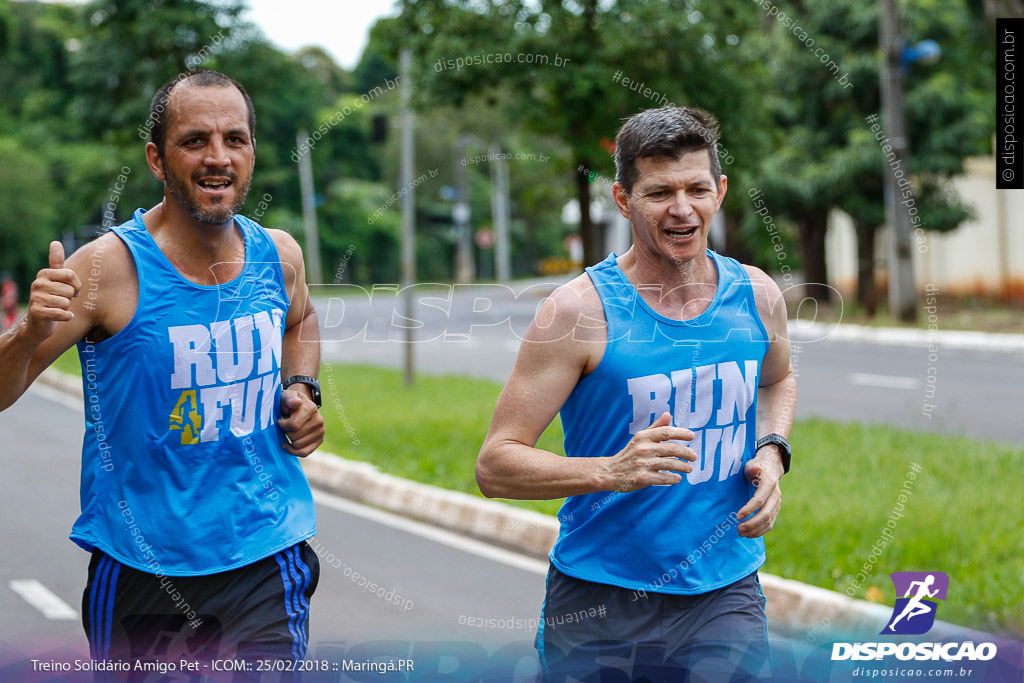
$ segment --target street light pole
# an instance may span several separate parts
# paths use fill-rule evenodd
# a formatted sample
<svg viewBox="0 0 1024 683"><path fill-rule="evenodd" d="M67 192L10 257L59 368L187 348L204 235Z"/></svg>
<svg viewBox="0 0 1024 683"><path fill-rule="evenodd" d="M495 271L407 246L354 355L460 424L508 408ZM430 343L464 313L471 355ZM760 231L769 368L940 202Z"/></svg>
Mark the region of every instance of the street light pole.
<svg viewBox="0 0 1024 683"><path fill-rule="evenodd" d="M456 184L458 196L453 212L457 231L456 282L460 284L468 284L472 282L474 274L474 267L472 255L470 216L470 208L466 160L468 137L460 134L456 142L456 150L457 158L455 167L456 175Z"/></svg>
<svg viewBox="0 0 1024 683"><path fill-rule="evenodd" d="M898 200L899 189L894 171L899 168L909 181L910 175L906 160L908 148L903 100L903 84L902 45L899 14L894 0L880 0L880 46L882 55L880 76L883 125L895 157L885 175L885 193L886 217L889 228L889 306L891 315L900 320L911 322L917 318L917 305L912 262L910 216L906 207Z"/></svg>
<svg viewBox="0 0 1024 683"><path fill-rule="evenodd" d="M411 106L410 57L408 48L400 51L399 65L402 85L401 98L401 153L400 186L406 190L401 199L402 222L401 227L401 279L404 304L404 316L406 320L404 354L404 381L406 386L412 386L414 379L413 328L409 321L413 320L413 303L412 286L415 282L416 274L415 249L415 188L413 184L414 164L414 121Z"/></svg>
<svg viewBox="0 0 1024 683"><path fill-rule="evenodd" d="M319 249L318 228L316 216L316 208L311 161L307 152L299 158L299 166L305 240L305 258L307 266L307 278L309 282L319 284L323 282ZM302 130L297 133L297 144L301 147L308 138L306 131Z"/></svg>
<svg viewBox="0 0 1024 683"><path fill-rule="evenodd" d="M499 282L507 282L510 278L509 210L508 191L508 173L505 159L501 158L501 147L495 143L489 149L492 159L492 211L495 237L494 246L494 256L496 264L496 277Z"/></svg>

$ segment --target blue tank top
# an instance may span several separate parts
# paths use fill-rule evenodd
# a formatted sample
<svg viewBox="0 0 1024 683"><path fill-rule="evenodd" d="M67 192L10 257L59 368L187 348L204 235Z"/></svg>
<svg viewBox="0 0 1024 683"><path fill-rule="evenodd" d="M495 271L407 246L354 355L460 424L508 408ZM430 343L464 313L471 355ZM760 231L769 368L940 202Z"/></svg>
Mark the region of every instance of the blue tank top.
<svg viewBox="0 0 1024 683"><path fill-rule="evenodd" d="M568 497L559 512L561 531L549 557L561 572L580 579L655 593L700 594L732 583L755 571L765 560L764 540L739 537L735 515L756 490L743 474L743 463L753 456L756 435L756 395L762 360L768 348L768 336L759 317L748 275L738 261L707 251L719 271L715 297L703 313L685 322L664 317L649 307L618 266L614 252L598 265L586 269L602 300L608 336L603 358L595 370L580 380L560 411L568 457L612 456L624 448L636 432L648 428L661 413L670 412L674 425L694 430L696 438L688 444L700 457L679 484L652 486L628 493L606 491Z"/></svg>
<svg viewBox="0 0 1024 683"><path fill-rule="evenodd" d="M245 242L245 263L239 276L226 284L209 286L192 283L179 274L147 232L140 208L127 223L111 229L128 247L135 263L139 289L137 309L127 326L107 340L94 344L79 342L85 403L85 433L80 494L82 510L70 538L88 551L98 548L122 563L143 571L174 576L206 575L250 564L315 535L315 512L311 492L298 459L281 448L286 436L275 423L280 416L280 371L284 322L289 303L276 246L266 230L241 216L234 217ZM94 268L102 266L102 250L94 258Z"/></svg>

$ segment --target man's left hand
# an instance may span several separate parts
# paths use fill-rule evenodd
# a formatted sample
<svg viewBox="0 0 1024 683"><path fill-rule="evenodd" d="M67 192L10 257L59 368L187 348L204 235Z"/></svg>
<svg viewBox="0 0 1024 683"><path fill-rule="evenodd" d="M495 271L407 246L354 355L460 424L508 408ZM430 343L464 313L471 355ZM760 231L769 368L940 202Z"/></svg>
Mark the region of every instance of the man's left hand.
<svg viewBox="0 0 1024 683"><path fill-rule="evenodd" d="M784 472L780 454L777 447L771 445L761 448L756 457L748 461L744 468L745 477L757 487L754 496L737 512L737 519L744 520L738 527L740 537L756 538L764 535L772 529L781 509L781 491L779 482ZM752 518L744 519L756 511L759 511Z"/></svg>
<svg viewBox="0 0 1024 683"><path fill-rule="evenodd" d="M290 443L282 443L283 448L292 455L306 457L318 447L323 441L325 433L323 418L310 396L300 390L286 389L281 392L281 419L276 423L287 435Z"/></svg>

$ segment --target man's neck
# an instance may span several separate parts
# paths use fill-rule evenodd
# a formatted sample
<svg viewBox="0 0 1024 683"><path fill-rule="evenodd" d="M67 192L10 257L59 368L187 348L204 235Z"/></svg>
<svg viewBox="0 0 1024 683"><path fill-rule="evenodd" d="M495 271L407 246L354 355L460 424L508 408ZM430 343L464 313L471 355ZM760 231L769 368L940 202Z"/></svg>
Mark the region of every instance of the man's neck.
<svg viewBox="0 0 1024 683"><path fill-rule="evenodd" d="M705 251L690 261L675 262L663 257L655 257L633 246L619 259L618 264L630 282L642 290L648 303L654 304L653 299L657 299L656 309L666 309L676 311L690 311L694 316L704 310L713 298L718 282L718 271L711 259Z"/></svg>
<svg viewBox="0 0 1024 683"><path fill-rule="evenodd" d="M212 225L199 222L190 214L172 197L165 196L163 201L144 214L143 219L148 231L160 247L166 252L171 251L178 256L199 261L208 265L234 260L238 257L244 260L243 244L233 218L222 225Z"/></svg>

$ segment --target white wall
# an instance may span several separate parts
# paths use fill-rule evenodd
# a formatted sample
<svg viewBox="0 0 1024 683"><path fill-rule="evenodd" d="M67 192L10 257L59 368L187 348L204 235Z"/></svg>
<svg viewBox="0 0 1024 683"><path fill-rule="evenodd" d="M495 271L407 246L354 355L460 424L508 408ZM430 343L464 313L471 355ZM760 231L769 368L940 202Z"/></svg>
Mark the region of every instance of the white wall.
<svg viewBox="0 0 1024 683"><path fill-rule="evenodd" d="M957 192L963 201L974 209L976 216L951 233L943 234L927 231L921 246L916 236L912 237L915 281L918 289L934 283L943 294L978 294L1024 298L1024 190L995 190L995 157L980 157L966 160L964 175L951 182L951 190ZM844 292L853 291L856 283L856 240L851 218L836 210L831 216L826 251L831 284ZM888 229L882 228L876 241L877 275L884 283L888 256Z"/></svg>

